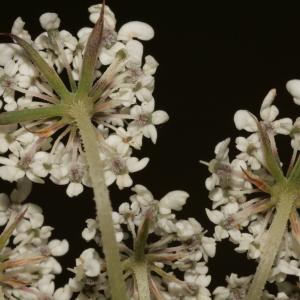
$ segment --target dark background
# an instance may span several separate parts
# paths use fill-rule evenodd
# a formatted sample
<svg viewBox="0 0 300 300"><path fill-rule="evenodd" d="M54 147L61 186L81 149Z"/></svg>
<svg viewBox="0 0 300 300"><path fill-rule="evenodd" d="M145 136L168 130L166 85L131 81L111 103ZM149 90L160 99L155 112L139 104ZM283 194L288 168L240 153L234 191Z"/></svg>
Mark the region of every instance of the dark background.
<svg viewBox="0 0 300 300"><path fill-rule="evenodd" d="M241 1L242 5L232 1L226 1L226 5L213 1L171 1L109 0L108 4L117 16L118 27L129 20L140 20L150 23L156 31L155 39L145 44L146 54L151 54L161 63L157 74L155 95L157 108L166 110L170 116L170 121L159 128L158 144L154 146L147 141L139 157L148 156L152 159L147 168L134 176L135 182L147 186L158 199L171 190L180 189L188 191L191 196L182 215L196 217L211 234L212 228L203 209L210 206L204 184L205 178L209 175L207 169L198 163L199 159L206 160L213 158L213 150L216 143L229 136L234 137L238 134L233 123L233 115L236 110L242 108L258 113L261 101L270 88L276 87L278 91L277 103L280 108L281 116L297 116L299 109L285 91L285 81L294 78L300 78L300 36L299 9L284 1L285 5L264 6L248 1ZM46 223L56 228L54 236L60 238L67 238L71 244L71 255L64 259L65 266L70 267L74 265L74 261L87 245L80 237L86 217L94 217L92 194L88 189L80 197L69 199L65 193L65 187L59 187L50 182L46 185L34 185L33 200L44 208L46 215ZM1 31L9 31L15 18L21 15L26 24L26 28L34 37L41 32L38 19L41 14L48 11L58 13L62 20L61 27L75 34L82 27L91 25L88 19L87 7L97 1L28 0L26 1L7 1L2 9L0 23ZM247 261L246 256L233 253L231 244L223 243L218 248L216 259L210 260L211 272L213 276L212 287L223 283L226 274L237 272L241 275L247 275L253 272L255 264ZM116 206L130 195L129 190L119 192L116 187L112 186L112 201ZM60 278L62 283L68 274ZM283 155L288 155L284 149ZM288 148L287 141L284 148Z"/></svg>

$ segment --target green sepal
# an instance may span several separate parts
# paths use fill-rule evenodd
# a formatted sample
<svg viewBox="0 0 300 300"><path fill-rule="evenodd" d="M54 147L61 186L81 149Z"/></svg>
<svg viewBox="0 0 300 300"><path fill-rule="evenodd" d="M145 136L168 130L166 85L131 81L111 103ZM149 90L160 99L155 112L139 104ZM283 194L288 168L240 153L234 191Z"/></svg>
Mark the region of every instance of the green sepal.
<svg viewBox="0 0 300 300"><path fill-rule="evenodd" d="M70 93L66 87L63 82L54 69L50 66L48 64L41 56L28 42L21 38L13 34L7 33L9 34L1 33L0 35L6 35L10 37L14 40L15 40L18 45L22 47L31 61L34 65L45 78L54 91L62 98L66 98L66 97L70 96Z"/></svg>
<svg viewBox="0 0 300 300"><path fill-rule="evenodd" d="M138 230L137 236L134 243L134 257L135 261L143 261L145 257L145 248L147 244L147 240L151 223L153 217L153 213L151 209L147 211L143 221L140 226Z"/></svg>
<svg viewBox="0 0 300 300"><path fill-rule="evenodd" d="M265 129L261 123L257 121L257 125L260 136L263 149L266 166L268 170L277 182L281 181L285 178L281 168L280 163L278 156L278 154L276 151L272 149L271 143L268 135Z"/></svg>
<svg viewBox="0 0 300 300"><path fill-rule="evenodd" d="M88 94L89 91L93 83L94 79L94 75L98 57L102 43L103 34L104 18L105 4L104 0L103 3L100 15L88 39L84 53L82 67L78 87L78 94L79 98L83 94Z"/></svg>

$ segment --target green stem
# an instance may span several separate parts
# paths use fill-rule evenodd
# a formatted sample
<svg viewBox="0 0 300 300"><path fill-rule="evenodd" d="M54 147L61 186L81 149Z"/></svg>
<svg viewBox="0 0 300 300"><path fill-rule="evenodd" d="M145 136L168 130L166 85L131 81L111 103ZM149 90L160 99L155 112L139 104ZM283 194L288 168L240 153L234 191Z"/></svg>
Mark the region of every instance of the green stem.
<svg viewBox="0 0 300 300"><path fill-rule="evenodd" d="M117 241L116 240L112 217L112 209L109 197L109 193L105 183L103 168L103 164L100 158L95 129L91 122L90 117L85 108L86 107L80 103L72 108L72 114L76 121L81 135L89 168L89 172L94 192L94 198L96 203L97 219L101 234L103 249L106 260L108 275L110 282L110 286L113 300L123 300L127 299L125 284L123 277L123 273Z"/></svg>
<svg viewBox="0 0 300 300"><path fill-rule="evenodd" d="M276 209L276 213L267 235L262 251L261 258L253 280L250 287L247 295L246 300L259 300L261 299L264 287L270 274L271 269L279 249L286 226L295 201L293 197L289 198L283 196L278 202Z"/></svg>
<svg viewBox="0 0 300 300"><path fill-rule="evenodd" d="M6 112L0 113L0 125L4 125L18 123L29 121L39 120L39 119L55 117L60 116L62 115L60 106L58 105L52 105L48 107L47 107L31 109L26 109L18 111Z"/></svg>
<svg viewBox="0 0 300 300"><path fill-rule="evenodd" d="M151 300L151 298L149 286L148 269L147 264L146 262L135 262L132 267L134 274L138 291L139 299L140 300Z"/></svg>

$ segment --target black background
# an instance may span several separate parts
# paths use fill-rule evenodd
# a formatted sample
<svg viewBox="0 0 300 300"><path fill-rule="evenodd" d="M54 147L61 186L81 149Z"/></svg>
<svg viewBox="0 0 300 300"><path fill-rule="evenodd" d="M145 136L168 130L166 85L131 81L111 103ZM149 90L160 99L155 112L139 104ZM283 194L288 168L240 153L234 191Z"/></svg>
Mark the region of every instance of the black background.
<svg viewBox="0 0 300 300"><path fill-rule="evenodd" d="M152 159L146 169L134 175L135 183L145 184L158 199L171 190L180 189L188 191L191 196L182 216L194 216L211 233L212 229L203 209L210 206L204 184L205 179L208 175L207 169L198 163L199 159L210 160L213 156L213 150L216 143L229 136L235 137L238 133L234 126L232 118L235 111L241 108L258 113L261 101L270 88L276 87L278 91L277 103L283 116L296 116L299 110L285 90L286 80L300 76L300 32L299 11L297 7L282 1L286 5L263 5L250 1L239 1L243 4L232 1L221 4L217 1L170 1L112 0L107 3L115 13L118 21L118 27L129 20L139 20L147 22L153 26L156 32L155 40L145 43L145 52L154 56L161 63L157 74L155 95L157 108L166 110L170 116L170 121L160 127L157 146L147 142L139 157L148 156ZM44 208L46 216L46 224L55 227L55 237L62 238L66 237L71 243L71 255L63 260L66 267L74 266L74 260L87 245L81 238L85 218L94 216L92 194L88 189L79 197L70 199L65 195L65 187L55 186L51 181L44 185L34 185L33 200ZM38 19L41 14L48 11L58 13L62 20L61 27L75 34L82 27L91 25L88 19L87 7L96 1L28 0L26 1L6 1L1 10L0 31L9 31L15 18L21 15L26 23L26 29L31 33L33 38L41 32ZM237 272L241 275L247 275L254 271L254 264L247 261L246 256L234 254L232 245L224 243L218 245L217 256L210 262L213 287L224 282L225 275L232 272ZM129 190L119 192L116 187L112 186L112 200L115 206L128 198ZM283 147L288 149L288 142L284 141ZM64 281L68 273L59 279ZM284 149L282 155L288 155Z"/></svg>

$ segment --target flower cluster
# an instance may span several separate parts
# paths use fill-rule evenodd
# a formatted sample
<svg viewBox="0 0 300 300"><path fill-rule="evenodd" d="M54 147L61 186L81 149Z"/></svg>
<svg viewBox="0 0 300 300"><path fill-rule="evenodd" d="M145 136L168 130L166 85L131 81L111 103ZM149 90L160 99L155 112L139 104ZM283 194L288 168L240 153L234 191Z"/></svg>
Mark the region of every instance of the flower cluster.
<svg viewBox="0 0 300 300"><path fill-rule="evenodd" d="M56 258L65 254L69 248L67 240L50 240L53 227L43 225L44 221L42 210L40 207L32 203L22 204L28 196L31 190L31 184L29 180L25 178L17 182L17 187L9 196L4 193L0 194L0 226L6 226L0 237L0 270L1 268L0 283L5 299L29 299L33 300L44 299L61 299L62 292L56 292L54 281L56 275L62 273L62 268Z"/></svg>
<svg viewBox="0 0 300 300"><path fill-rule="evenodd" d="M221 286L215 289L214 293L214 300L241 300L245 299L250 283L252 276L244 277L238 277L237 274L232 274L226 277L227 286L225 287ZM276 296L270 294L269 292L265 291L262 297L262 300L294 300L299 299L300 295L300 291L299 286L295 286L286 282L277 284L278 294L277 292Z"/></svg>
<svg viewBox="0 0 300 300"><path fill-rule="evenodd" d="M133 155L134 150L140 150L144 136L156 144L157 136L156 126L167 121L169 117L165 111L155 110L155 101L152 95L154 88L154 77L158 64L154 58L148 54L143 61L143 45L139 40L149 41L155 35L152 27L146 23L135 21L125 24L116 32L116 19L109 7L105 6L101 46L93 83L89 96L92 105L90 114L97 133L100 154L105 166L105 177L107 186L115 182L120 189L133 185L130 173L139 171L147 165L149 158L139 159ZM8 154L8 158L4 156L0 157L0 178L10 181L15 181L25 176L34 182L42 183L47 175L55 184L68 185L67 194L71 197L80 194L83 190L83 185L91 186L86 163L77 127L66 118L47 115L40 120L23 122L21 128L17 129L14 125L0 126L0 153ZM7 112L27 110L35 108L51 108L60 103L60 95L52 88L33 63L29 60L20 46L15 44L0 44L0 104ZM40 18L40 23L45 31L33 40L30 35L24 28L24 21L18 17L12 27L13 38L21 38L29 44L49 66L58 73L66 72L71 90L76 91L82 67L85 48L92 29L87 27L79 30L76 37L66 30L59 30L60 20L55 13L45 13ZM103 5L94 5L89 8L90 20L95 24Z"/></svg>
<svg viewBox="0 0 300 300"><path fill-rule="evenodd" d="M235 141L238 153L232 161L229 157L229 149L230 139L226 139L218 144L215 149L215 158L207 164L212 175L206 181L206 187L209 191L209 197L212 201L212 210L206 209L208 217L215 225L214 236L218 242L228 237L233 243L238 245L234 250L240 253L246 252L249 258L259 260L268 234L268 230L274 218L274 214L277 209L276 194L276 179L273 174L284 172L279 169L282 165L279 158L275 140L276 135L291 136L291 145L293 149L293 155L286 176L282 175L283 181L289 180L290 175L297 166L296 160L299 149L298 119L293 123L292 119L288 118L277 119L279 111L273 103L276 94L276 90L271 90L264 99L260 111L260 120L246 110L240 110L236 112L234 119L237 129L252 133L246 137L237 137ZM300 221L297 209L299 203L295 202L290 215L290 228L285 231L280 247L269 278L270 282L283 282L288 274L300 278L300 265L298 259L298 254ZM216 299L227 299L223 294L223 289L216 289ZM241 295L231 299L244 299L247 288ZM233 286L238 285L236 278L229 277ZM250 280L241 280L248 284ZM278 299L288 299L279 297ZM275 172L272 167L276 168Z"/></svg>
<svg viewBox="0 0 300 300"><path fill-rule="evenodd" d="M155 200L151 192L142 185L137 185L132 190L136 193L130 197L130 202L125 202L121 204L118 210L113 213L114 226L122 255L122 261L125 271L126 282L129 295L132 299L139 299L137 288L137 280L135 276L135 259L138 255L143 256L147 264L148 283L153 299L164 299L207 300L211 299L209 290L207 288L211 280L206 263L209 257L215 256L215 242L213 238L206 237L200 224L193 217L186 220L177 220L175 212L182 209L189 195L182 191L173 191L164 196L161 200ZM110 299L110 293L108 286L105 263L100 253L92 247L83 252L76 262L76 266L73 270L75 277L69 281L67 286L77 295L77 299ZM87 219L87 225L82 234L84 239L88 241L94 240L101 247L101 237L94 219ZM146 244L141 248L136 245L142 240Z"/></svg>

